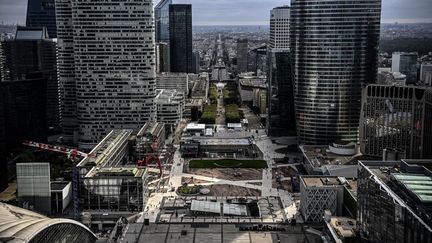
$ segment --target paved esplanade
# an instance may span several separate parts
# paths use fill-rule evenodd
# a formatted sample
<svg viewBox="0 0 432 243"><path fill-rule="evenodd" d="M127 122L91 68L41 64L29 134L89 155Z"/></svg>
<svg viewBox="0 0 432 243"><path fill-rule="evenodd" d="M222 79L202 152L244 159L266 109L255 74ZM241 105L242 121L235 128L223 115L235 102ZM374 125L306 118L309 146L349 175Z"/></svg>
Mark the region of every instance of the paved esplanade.
<svg viewBox="0 0 432 243"><path fill-rule="evenodd" d="M274 188L272 188L272 167L276 168L274 160L276 158L284 158L283 154L276 153L275 150L283 146L273 144L271 140L264 134L264 131L259 131L258 137L255 141L257 146L263 151L264 157L268 164L268 168L263 170L261 180L251 180L235 181L210 177L186 173L183 173L183 168L185 160L182 158L178 148L177 149L174 155L172 169L169 175L169 186L176 189L182 185L182 178L190 178L192 177L196 179L206 181L202 183L195 183L198 185L208 186L213 185L229 185L242 187L252 189L260 190L263 197L274 196L280 196L286 215L288 219L293 217L297 210L291 194L288 191ZM177 196L176 192L168 192L164 193L158 192L152 194L149 199L144 213L147 218L148 216L151 222L156 222L157 216L160 212L159 208L163 197L170 196ZM257 134L249 133L249 137ZM256 185L257 182L261 182L261 185ZM238 134L244 135L245 131Z"/></svg>

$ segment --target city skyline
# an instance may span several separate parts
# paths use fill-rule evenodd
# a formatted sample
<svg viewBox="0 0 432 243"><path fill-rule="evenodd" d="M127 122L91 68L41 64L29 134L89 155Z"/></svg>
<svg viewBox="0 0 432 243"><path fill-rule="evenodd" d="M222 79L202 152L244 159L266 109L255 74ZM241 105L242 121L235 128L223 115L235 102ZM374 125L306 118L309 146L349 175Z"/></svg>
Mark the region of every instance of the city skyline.
<svg viewBox="0 0 432 243"><path fill-rule="evenodd" d="M213 1L191 0L178 0L173 3L180 4L184 4L188 3L193 5L193 25L197 26L204 25L268 25L269 11L273 8L278 6L291 4L289 0L272 0L268 1L250 0L241 0L233 1L223 0ZM415 4L409 1L399 0L383 0L382 13L382 23L392 23L396 22L403 23L432 23L432 18L429 11L432 7L432 2L429 0L417 0ZM24 25L26 20L27 0L0 0L0 23L7 24L17 24ZM160 1L154 0L154 6ZM235 14L228 14L235 10ZM248 5L247 9L242 7ZM223 15L223 19L219 18Z"/></svg>

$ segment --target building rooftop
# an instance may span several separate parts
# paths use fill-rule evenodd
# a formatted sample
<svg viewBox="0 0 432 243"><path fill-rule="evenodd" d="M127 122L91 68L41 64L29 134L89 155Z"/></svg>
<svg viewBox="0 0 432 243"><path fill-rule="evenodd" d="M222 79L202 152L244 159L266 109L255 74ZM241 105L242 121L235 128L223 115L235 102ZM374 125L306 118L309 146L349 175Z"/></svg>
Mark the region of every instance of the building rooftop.
<svg viewBox="0 0 432 243"><path fill-rule="evenodd" d="M52 181L51 184L51 191L58 191L62 190L67 186L70 184L71 184L71 182L65 181Z"/></svg>
<svg viewBox="0 0 432 243"><path fill-rule="evenodd" d="M343 177L329 176L303 176L301 177L307 187L331 187L345 185L349 188L355 190L356 192L357 185L357 181L352 179L348 179Z"/></svg>
<svg viewBox="0 0 432 243"><path fill-rule="evenodd" d="M356 165L358 159L361 155L357 147L354 155L342 155L331 152L328 145L303 145L299 147L303 154L303 155L309 162L313 167L320 167L326 165Z"/></svg>
<svg viewBox="0 0 432 243"><path fill-rule="evenodd" d="M409 175L401 173L394 173L390 175L401 184L400 185L404 186L406 190L408 190L412 192L421 202L426 203L432 203L432 176L430 175L414 175L416 174Z"/></svg>
<svg viewBox="0 0 432 243"><path fill-rule="evenodd" d="M198 140L200 143L200 145L214 146L223 145L227 145L246 146L251 144L251 143L249 139L241 139L221 138L199 138L195 140Z"/></svg>
<svg viewBox="0 0 432 243"><path fill-rule="evenodd" d="M356 237L356 220L350 218L344 217L331 217L330 222L326 222L330 225L332 232L333 230L337 238L343 238L341 239Z"/></svg>
<svg viewBox="0 0 432 243"><path fill-rule="evenodd" d="M360 161L360 165L367 169L370 173L374 175L376 183L382 185L382 190L386 190L400 205L405 205L413 214L417 216L430 227L432 227L432 172L424 166L413 164L415 161L404 160L399 161ZM428 164L432 164L432 160L428 160ZM427 163L423 159L422 163Z"/></svg>
<svg viewBox="0 0 432 243"><path fill-rule="evenodd" d="M118 165L121 161L118 157L122 155L121 151L126 148L129 139L133 131L129 129L124 129L122 130L114 130L109 133L89 154L90 155L86 157L79 162L78 167L88 166L89 165L91 166L110 167Z"/></svg>
<svg viewBox="0 0 432 243"><path fill-rule="evenodd" d="M265 78L253 77L244 77L246 78L241 78L239 81L241 86L245 87L262 88L264 89L267 88L266 80Z"/></svg>
<svg viewBox="0 0 432 243"><path fill-rule="evenodd" d="M159 136L160 133L165 129L165 125L162 123L146 123L140 130L137 134L137 137L149 135L155 136Z"/></svg>
<svg viewBox="0 0 432 243"><path fill-rule="evenodd" d="M234 204L226 203L222 203L222 209L221 206L221 202L201 201L196 200L192 200L191 207L191 211L195 211L209 213L219 214L223 213L225 215L248 216L246 205ZM223 212L220 211L223 210Z"/></svg>
<svg viewBox="0 0 432 243"><path fill-rule="evenodd" d="M73 220L60 218L54 219L49 218L31 211L3 203L0 203L0 242L17 243L31 242L40 232L50 233L47 231L43 231L51 227L55 228L56 225L70 225L72 228L75 227L83 229L96 240L96 236L85 226ZM62 230L71 229L63 226ZM55 232L59 235L58 228ZM57 239L51 239L54 241ZM70 233L75 233L71 231Z"/></svg>
<svg viewBox="0 0 432 243"><path fill-rule="evenodd" d="M186 130L203 130L207 127L206 126L205 124L201 124L189 123L188 125L187 123Z"/></svg>
<svg viewBox="0 0 432 243"><path fill-rule="evenodd" d="M184 96L182 92L178 92L177 90L169 89L157 89L156 92L157 94L156 99L156 103L159 104L172 104L182 102L182 101L184 98Z"/></svg>
<svg viewBox="0 0 432 243"><path fill-rule="evenodd" d="M114 176L121 177L135 177L140 178L146 173L146 169L138 168L137 169L134 165L133 167L121 167L101 168L95 167L93 168L87 173L86 178L99 177L116 177Z"/></svg>
<svg viewBox="0 0 432 243"><path fill-rule="evenodd" d="M195 98L191 99L186 99L185 102L185 106L202 106L203 104L203 100L200 98Z"/></svg>

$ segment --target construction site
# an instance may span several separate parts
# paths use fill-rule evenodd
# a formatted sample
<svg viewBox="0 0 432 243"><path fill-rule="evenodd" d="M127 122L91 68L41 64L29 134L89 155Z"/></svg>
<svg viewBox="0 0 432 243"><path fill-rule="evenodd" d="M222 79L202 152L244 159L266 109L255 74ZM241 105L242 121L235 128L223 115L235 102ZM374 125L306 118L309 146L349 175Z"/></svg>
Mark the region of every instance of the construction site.
<svg viewBox="0 0 432 243"><path fill-rule="evenodd" d="M160 154L164 148L165 142L165 129L163 124L157 123L146 123L139 132L135 134L132 130L113 130L86 156L76 165L79 172L79 201L81 212L82 222L95 228L101 229L108 226L113 226L120 217L129 217L142 211L147 202L148 196L159 186L164 182L159 179L163 176L164 171L169 171L171 167L165 166L165 161Z"/></svg>

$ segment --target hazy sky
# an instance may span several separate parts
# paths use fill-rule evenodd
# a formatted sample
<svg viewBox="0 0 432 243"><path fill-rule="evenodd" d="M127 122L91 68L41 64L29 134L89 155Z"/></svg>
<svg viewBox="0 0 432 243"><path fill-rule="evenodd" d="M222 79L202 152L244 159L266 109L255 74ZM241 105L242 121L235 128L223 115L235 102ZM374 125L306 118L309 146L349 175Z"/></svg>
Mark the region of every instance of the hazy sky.
<svg viewBox="0 0 432 243"><path fill-rule="evenodd" d="M289 4L290 0L174 0L174 3L189 3L193 4L193 20L195 25L268 25L269 13L270 9L277 6ZM432 23L432 0L382 0L383 4L382 21L387 23L397 21L402 23L413 22L428 22ZM27 5L27 0L0 0L0 22L9 23L15 23L24 24ZM160 0L155 0L156 3Z"/></svg>

